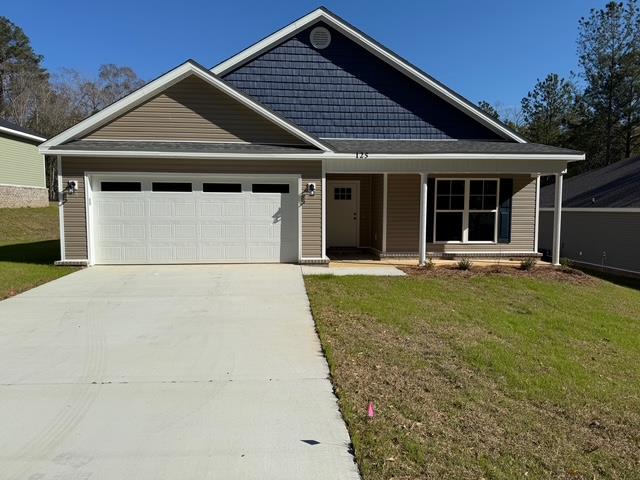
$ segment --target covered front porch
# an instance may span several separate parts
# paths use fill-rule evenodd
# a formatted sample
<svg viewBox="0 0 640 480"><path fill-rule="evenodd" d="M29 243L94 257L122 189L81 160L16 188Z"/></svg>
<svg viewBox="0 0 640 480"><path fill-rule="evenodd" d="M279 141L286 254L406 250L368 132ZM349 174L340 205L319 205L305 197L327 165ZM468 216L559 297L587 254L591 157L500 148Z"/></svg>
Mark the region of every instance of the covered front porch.
<svg viewBox="0 0 640 480"><path fill-rule="evenodd" d="M428 258L445 260L471 256L477 259L511 259L538 256L538 225L539 173L502 173L492 172L474 173L446 172L429 174L420 172L342 173L325 174L326 256L333 261L358 261L385 260L424 264ZM553 264L559 264L559 254L553 258ZM559 244L559 227L554 233ZM558 181L561 186L563 175L559 174Z"/></svg>

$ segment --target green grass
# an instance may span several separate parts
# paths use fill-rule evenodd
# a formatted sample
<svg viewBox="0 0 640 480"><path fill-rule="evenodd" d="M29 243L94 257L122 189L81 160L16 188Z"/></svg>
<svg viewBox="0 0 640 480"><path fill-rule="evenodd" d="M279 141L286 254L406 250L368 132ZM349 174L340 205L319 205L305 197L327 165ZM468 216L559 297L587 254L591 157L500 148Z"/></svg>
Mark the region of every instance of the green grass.
<svg viewBox="0 0 640 480"><path fill-rule="evenodd" d="M640 291L585 276L566 275L551 279L535 273L530 275L487 274L469 275L461 274L445 278L422 276L399 278L363 277L309 277L305 280L321 341L326 352L339 401L353 439L357 460L365 480L424 478L568 478L640 478ZM373 400L379 413L373 421L366 419L366 405Z"/></svg>
<svg viewBox="0 0 640 480"><path fill-rule="evenodd" d="M58 206L52 204L50 207L40 208L0 209L0 299L3 299L65 275L78 269L71 267L57 267L53 265L54 261L60 258L59 249Z"/></svg>

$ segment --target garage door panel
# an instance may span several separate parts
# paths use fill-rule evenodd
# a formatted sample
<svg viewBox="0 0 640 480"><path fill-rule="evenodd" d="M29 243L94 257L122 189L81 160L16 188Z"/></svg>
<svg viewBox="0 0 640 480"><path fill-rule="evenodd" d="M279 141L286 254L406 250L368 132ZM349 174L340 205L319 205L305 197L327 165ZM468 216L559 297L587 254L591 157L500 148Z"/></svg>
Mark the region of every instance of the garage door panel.
<svg viewBox="0 0 640 480"><path fill-rule="evenodd" d="M243 193L202 192L202 180L196 178L179 181L192 181L194 192L170 192L148 191L156 178L135 178L143 184L142 192L94 192L93 226L94 254L96 263L187 263L210 262L269 262L296 261L298 254L298 234L297 181L290 181L290 194L251 193L252 182L266 183L264 178L252 178L242 181Z"/></svg>
<svg viewBox="0 0 640 480"><path fill-rule="evenodd" d="M194 222L193 224L174 224L174 238L177 240L189 240L196 241L198 238L197 226Z"/></svg>
<svg viewBox="0 0 640 480"><path fill-rule="evenodd" d="M128 240L140 240L144 241L147 237L146 232L146 224L124 224L123 235L123 239Z"/></svg>
<svg viewBox="0 0 640 480"><path fill-rule="evenodd" d="M174 204L174 216L179 217L195 217L196 213L196 204L195 199L191 201L176 201Z"/></svg>

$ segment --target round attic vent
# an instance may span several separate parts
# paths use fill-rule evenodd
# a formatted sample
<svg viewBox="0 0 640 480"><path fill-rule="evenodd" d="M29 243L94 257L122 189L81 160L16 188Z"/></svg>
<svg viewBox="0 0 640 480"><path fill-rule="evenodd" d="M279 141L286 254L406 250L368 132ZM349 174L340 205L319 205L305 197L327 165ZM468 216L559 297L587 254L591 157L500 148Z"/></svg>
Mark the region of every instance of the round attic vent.
<svg viewBox="0 0 640 480"><path fill-rule="evenodd" d="M317 49L323 49L329 46L331 39L331 35L328 29L321 27L315 27L310 33L310 41L313 47Z"/></svg>

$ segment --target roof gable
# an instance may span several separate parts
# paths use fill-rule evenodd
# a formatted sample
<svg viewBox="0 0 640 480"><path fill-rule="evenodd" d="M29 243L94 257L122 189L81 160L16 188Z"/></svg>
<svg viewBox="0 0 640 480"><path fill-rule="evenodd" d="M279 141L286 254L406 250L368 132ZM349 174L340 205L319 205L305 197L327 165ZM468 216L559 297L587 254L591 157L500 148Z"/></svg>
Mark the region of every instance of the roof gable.
<svg viewBox="0 0 640 480"><path fill-rule="evenodd" d="M495 139L525 142L519 135L465 99L329 11L321 7L215 67L211 70L264 102L272 108L320 136L330 138L336 134L342 138L410 138L434 139L459 138ZM331 30L332 42L326 49L318 50L310 45L308 32L320 23ZM361 100L359 110L351 111L344 103L349 101L341 91L344 84L334 85L335 75ZM295 112L295 106L285 106L285 102L297 103L320 93L319 104L309 111L309 105L303 103L300 109L305 111L308 118L314 114L319 125L312 125L314 119L304 118L304 112ZM259 85L262 81L271 82L268 89ZM378 123L383 113L387 115L386 123ZM390 92L391 80L400 85ZM343 127L353 128L353 132L345 135ZM322 125L333 122L326 133ZM312 84L307 88L300 84L305 81ZM445 111L444 105L452 107ZM296 77L304 81L295 82ZM344 125L350 119L352 124Z"/></svg>
<svg viewBox="0 0 640 480"><path fill-rule="evenodd" d="M235 110L248 114L248 110L259 117L252 117L253 123L258 118L258 127L262 126L266 129L262 134L268 136L277 132L289 139L297 139L296 144L310 145L323 151L329 150L322 142L276 114L253 99L239 91L193 61L188 61L150 82L146 85L42 144L41 151L45 152L53 147L75 140L91 136L92 132L100 132L92 139L103 138L104 132L108 131L113 135L109 138L114 140L113 133L118 131L121 136L126 136L128 127L117 122L132 112L140 114L148 103L152 104L152 111L159 105L153 104L153 100L161 97L165 100L172 94L173 104L180 106L182 114L188 115L192 119L209 120L213 117L228 127L232 121L237 129L243 120L234 119L221 113L216 115L210 105L195 106L205 98L196 90L202 87L203 83L218 90L218 101L226 95L225 106L234 105ZM201 80L195 90L183 89L171 90L173 86L179 86L180 82L189 78ZM234 133L238 141L246 141L247 134L238 130ZM151 128L145 127L143 134L148 136L153 126L153 122ZM219 141L228 142L228 139L217 140L207 136L207 141ZM175 124L172 128L167 128L167 134L174 134ZM264 121L272 124L273 128L266 128ZM163 113L159 118L168 119L167 115ZM181 101L176 101L175 96L181 97ZM221 131L220 125L213 125ZM193 98L194 93L200 100Z"/></svg>
<svg viewBox="0 0 640 480"><path fill-rule="evenodd" d="M81 138L89 140L132 140L187 141L296 145L305 144L302 140L221 91L197 76L191 75L162 92Z"/></svg>

